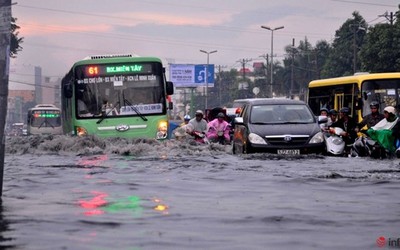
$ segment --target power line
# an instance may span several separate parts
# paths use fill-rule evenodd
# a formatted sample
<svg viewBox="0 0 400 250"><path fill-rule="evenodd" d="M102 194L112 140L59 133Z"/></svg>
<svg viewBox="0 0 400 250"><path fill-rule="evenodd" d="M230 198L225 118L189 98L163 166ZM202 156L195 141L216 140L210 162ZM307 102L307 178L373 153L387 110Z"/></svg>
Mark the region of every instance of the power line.
<svg viewBox="0 0 400 250"><path fill-rule="evenodd" d="M9 80L9 82L22 84L25 85L33 86L37 87L36 86L44 88L59 89L60 89L60 87L52 86L44 85L40 84L36 84L24 82L13 80Z"/></svg>
<svg viewBox="0 0 400 250"><path fill-rule="evenodd" d="M376 3L370 3L358 1L342 0L330 0L336 2L340 2L356 4L361 4L366 5L377 6L392 7L397 8L397 6L393 5L382 4Z"/></svg>

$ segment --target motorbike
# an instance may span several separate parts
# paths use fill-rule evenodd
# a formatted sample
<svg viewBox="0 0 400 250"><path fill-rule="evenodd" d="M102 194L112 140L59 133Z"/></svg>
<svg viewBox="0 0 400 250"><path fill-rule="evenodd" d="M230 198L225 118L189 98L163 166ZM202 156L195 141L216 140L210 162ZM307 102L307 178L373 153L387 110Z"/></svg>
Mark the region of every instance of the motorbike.
<svg viewBox="0 0 400 250"><path fill-rule="evenodd" d="M353 144L351 151L351 155L354 157L361 157L370 156L371 158L378 159L382 159L390 157L390 156L384 147L383 147L377 142L365 135L361 135L363 136L358 137L354 143ZM361 131L364 132L365 134L365 131Z"/></svg>
<svg viewBox="0 0 400 250"><path fill-rule="evenodd" d="M194 138L195 141L201 143L205 144L209 144L209 141L205 134L202 133L198 131L193 131L191 134Z"/></svg>
<svg viewBox="0 0 400 250"><path fill-rule="evenodd" d="M333 155L340 156L344 154L345 148L346 147L345 142L340 135L343 131L341 128L335 127L336 128L331 128L327 131L324 132L324 136L326 148L327 153Z"/></svg>
<svg viewBox="0 0 400 250"><path fill-rule="evenodd" d="M208 133L207 132L207 137L209 141L218 143L223 145L228 144L229 144L230 139L230 135L231 127L229 123L223 130L218 130L214 127L210 127ZM228 136L225 135L228 134Z"/></svg>
<svg viewBox="0 0 400 250"><path fill-rule="evenodd" d="M176 128L173 132L175 139L180 140L194 139L195 142L208 144L209 142L205 135L205 134L202 133L198 131L193 131L193 127L189 124L187 124L180 127Z"/></svg>

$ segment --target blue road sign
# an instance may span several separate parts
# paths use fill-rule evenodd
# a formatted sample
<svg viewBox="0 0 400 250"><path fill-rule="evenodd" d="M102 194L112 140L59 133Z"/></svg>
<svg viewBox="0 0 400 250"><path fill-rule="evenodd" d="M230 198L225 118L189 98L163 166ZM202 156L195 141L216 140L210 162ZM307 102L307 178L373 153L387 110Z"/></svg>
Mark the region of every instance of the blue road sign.
<svg viewBox="0 0 400 250"><path fill-rule="evenodd" d="M205 64L203 65L195 65L195 83L206 83L205 80L206 69L207 65ZM210 85L210 86L214 84L214 64L209 64L208 66L207 75L208 73L208 78L207 80Z"/></svg>

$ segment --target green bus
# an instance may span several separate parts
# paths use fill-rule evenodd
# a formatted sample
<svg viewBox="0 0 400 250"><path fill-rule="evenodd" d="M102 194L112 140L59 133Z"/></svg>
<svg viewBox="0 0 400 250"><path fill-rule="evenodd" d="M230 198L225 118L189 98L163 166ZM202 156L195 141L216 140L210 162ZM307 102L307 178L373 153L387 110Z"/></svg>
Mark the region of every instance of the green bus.
<svg viewBox="0 0 400 250"><path fill-rule="evenodd" d="M307 98L308 103L315 115L319 115L320 109L322 108L335 109L338 111L343 107L349 107L351 111L351 116L354 117L359 123L363 118L363 117L371 112L369 106L371 102L375 101L380 104L380 112L382 113L384 108L387 106L391 106L398 108L400 104L400 73L396 72L391 73L370 73L358 74L351 76L340 77L316 80L309 82Z"/></svg>
<svg viewBox="0 0 400 250"><path fill-rule="evenodd" d="M161 59L153 57L139 57L132 55L100 55L98 56L91 56L75 63L69 71L63 78L61 84L62 121L64 134L81 136L94 135L104 138L111 137L136 138L153 138L159 140L170 138L169 127L168 110L172 108L172 104L169 100L174 91L172 82L166 81L165 71Z"/></svg>

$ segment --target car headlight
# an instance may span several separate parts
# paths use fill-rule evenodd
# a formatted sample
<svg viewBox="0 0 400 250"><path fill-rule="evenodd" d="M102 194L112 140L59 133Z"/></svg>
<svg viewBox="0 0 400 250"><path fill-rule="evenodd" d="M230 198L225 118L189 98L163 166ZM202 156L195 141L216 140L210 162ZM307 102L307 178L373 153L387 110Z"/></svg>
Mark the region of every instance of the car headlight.
<svg viewBox="0 0 400 250"><path fill-rule="evenodd" d="M320 143L324 142L323 132L322 134L322 132L318 132L318 133L314 135L311 139L309 143L312 144Z"/></svg>
<svg viewBox="0 0 400 250"><path fill-rule="evenodd" d="M267 142L260 136L256 134L252 133L250 133L248 137L248 139L251 143L256 144L267 144Z"/></svg>

